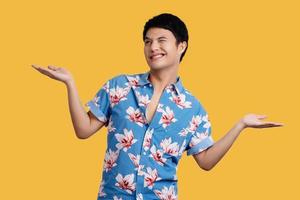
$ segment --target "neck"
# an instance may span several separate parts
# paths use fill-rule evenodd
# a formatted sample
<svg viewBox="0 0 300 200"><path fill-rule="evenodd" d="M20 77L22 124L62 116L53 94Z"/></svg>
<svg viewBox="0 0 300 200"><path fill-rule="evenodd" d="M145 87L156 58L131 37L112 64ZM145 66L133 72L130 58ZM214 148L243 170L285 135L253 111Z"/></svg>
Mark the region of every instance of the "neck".
<svg viewBox="0 0 300 200"><path fill-rule="evenodd" d="M154 88L159 90L163 90L167 85L174 83L176 83L178 74L178 65L177 67L170 69L163 69L155 70L151 69L150 71L149 80L153 85Z"/></svg>

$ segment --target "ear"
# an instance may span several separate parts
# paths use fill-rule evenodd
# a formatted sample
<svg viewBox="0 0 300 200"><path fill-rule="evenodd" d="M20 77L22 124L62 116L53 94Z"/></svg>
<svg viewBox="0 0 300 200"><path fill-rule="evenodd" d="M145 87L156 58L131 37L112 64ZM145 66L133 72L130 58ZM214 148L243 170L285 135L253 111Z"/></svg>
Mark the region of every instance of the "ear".
<svg viewBox="0 0 300 200"><path fill-rule="evenodd" d="M179 48L180 48L180 52L183 53L185 50L187 46L187 42L186 41L182 41L184 42L181 42Z"/></svg>

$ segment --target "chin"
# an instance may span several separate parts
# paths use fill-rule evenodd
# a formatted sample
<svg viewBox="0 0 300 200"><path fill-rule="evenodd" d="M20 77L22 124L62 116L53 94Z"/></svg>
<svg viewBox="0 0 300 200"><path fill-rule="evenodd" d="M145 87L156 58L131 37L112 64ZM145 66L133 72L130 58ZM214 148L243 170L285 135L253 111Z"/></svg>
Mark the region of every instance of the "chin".
<svg viewBox="0 0 300 200"><path fill-rule="evenodd" d="M157 70L164 69L168 67L168 66L162 63L148 63L148 67L149 65L150 69Z"/></svg>

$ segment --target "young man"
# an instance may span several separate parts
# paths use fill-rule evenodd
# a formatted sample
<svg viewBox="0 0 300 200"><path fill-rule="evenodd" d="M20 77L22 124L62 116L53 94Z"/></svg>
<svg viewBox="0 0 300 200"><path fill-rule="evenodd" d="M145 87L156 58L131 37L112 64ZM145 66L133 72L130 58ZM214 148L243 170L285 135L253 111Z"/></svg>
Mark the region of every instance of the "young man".
<svg viewBox="0 0 300 200"><path fill-rule="evenodd" d="M101 87L92 100L86 104L90 109L86 114L80 102L72 75L64 68L51 66L44 68L32 66L42 73L54 79L64 82L67 86L70 112L75 132L78 138L85 139L89 137L105 125L108 129L107 138L107 148L103 167L102 180L99 190L98 199L117 200L146 200L150 199L173 200L177 199L178 192L176 175L178 163L185 150L188 155L192 155L201 169L208 170L213 168L229 149L242 130L248 127L261 128L283 126L279 123L260 121L267 116L251 114L245 116L235 124L233 128L222 138L216 142L212 139L210 122L207 113L201 104L183 85L178 73L178 67L188 47L188 32L184 23L177 17L171 14L166 13L154 17L145 24L143 34L145 58L150 68L148 72L130 75L126 74L118 75L110 79Z"/></svg>

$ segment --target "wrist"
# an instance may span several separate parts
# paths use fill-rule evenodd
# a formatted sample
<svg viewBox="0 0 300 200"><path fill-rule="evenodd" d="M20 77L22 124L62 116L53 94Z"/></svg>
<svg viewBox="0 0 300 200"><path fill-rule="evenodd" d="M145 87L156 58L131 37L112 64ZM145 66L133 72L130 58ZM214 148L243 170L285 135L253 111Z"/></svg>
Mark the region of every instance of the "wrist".
<svg viewBox="0 0 300 200"><path fill-rule="evenodd" d="M235 125L242 130L246 128L247 128L247 126L243 120L242 118L239 122L238 120L238 123Z"/></svg>
<svg viewBox="0 0 300 200"><path fill-rule="evenodd" d="M72 79L68 79L70 80L67 80L64 82L66 86L70 87L71 86L75 84L74 80Z"/></svg>

